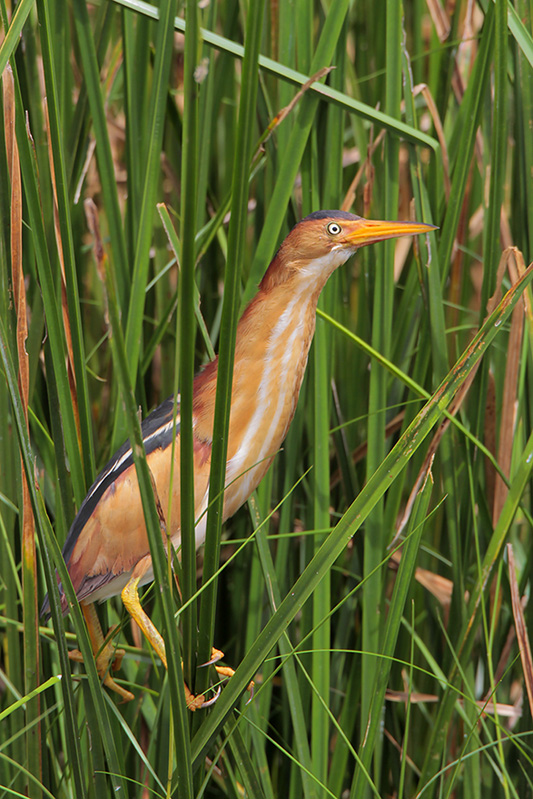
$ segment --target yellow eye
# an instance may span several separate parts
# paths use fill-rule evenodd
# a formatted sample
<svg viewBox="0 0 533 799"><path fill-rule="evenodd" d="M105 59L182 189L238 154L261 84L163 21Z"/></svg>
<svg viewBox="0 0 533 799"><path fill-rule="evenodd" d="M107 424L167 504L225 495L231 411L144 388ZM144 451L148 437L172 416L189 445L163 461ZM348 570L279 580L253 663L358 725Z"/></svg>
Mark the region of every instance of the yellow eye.
<svg viewBox="0 0 533 799"><path fill-rule="evenodd" d="M327 226L327 230L329 234L336 236L337 235L341 232L342 228L341 227L338 223L334 222L330 222Z"/></svg>

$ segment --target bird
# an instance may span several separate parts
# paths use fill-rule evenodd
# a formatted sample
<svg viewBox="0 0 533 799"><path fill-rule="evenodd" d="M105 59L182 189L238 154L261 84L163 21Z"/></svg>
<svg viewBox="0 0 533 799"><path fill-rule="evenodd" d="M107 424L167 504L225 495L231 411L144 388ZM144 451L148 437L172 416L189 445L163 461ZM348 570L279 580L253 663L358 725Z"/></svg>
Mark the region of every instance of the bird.
<svg viewBox="0 0 533 799"><path fill-rule="evenodd" d="M408 221L369 220L339 209L312 212L293 227L276 253L238 323L235 348L223 510L223 521L230 517L241 507L263 478L286 435L294 415L314 333L318 299L330 275L362 246L399 236L424 234L434 229L433 225ZM138 588L154 580L152 564L130 441L119 448L92 484L72 523L63 548L63 557L86 621L99 675L103 683L127 702L135 697L114 680L110 670L119 668L123 653L104 637L94 605L120 593L124 605L166 667L167 663L163 638L141 606ZM174 549L180 552L179 401L175 420L175 397L168 398L147 417L141 426L148 465L153 476L159 508L172 508L165 524ZM195 376L193 387L194 488L196 548L203 544L205 537L218 361L216 357ZM203 694L195 697L185 685L187 704L192 711L208 704ZM60 600L63 613L69 612L65 593L59 581ZM47 595L40 613L49 617L49 599ZM222 655L214 649L212 662ZM77 650L71 657L82 659Z"/></svg>

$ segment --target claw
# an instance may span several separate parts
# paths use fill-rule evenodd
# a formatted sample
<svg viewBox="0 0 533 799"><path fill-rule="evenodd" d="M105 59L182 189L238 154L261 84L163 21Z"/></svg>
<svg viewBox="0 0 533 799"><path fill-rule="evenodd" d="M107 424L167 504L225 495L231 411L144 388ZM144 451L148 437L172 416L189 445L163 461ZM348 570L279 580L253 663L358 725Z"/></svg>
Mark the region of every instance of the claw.
<svg viewBox="0 0 533 799"><path fill-rule="evenodd" d="M233 668L226 666L219 666L215 664L224 657L224 653L218 649L212 648L212 655L211 660L199 666L199 668L214 665L217 672L221 677L231 678L235 673ZM252 679L247 688L250 694L247 704L248 704L252 701L254 692L254 682ZM209 701L209 703L205 702L201 707L206 707L214 703L217 699L220 692L220 687L216 697Z"/></svg>
<svg viewBox="0 0 533 799"><path fill-rule="evenodd" d="M201 705L202 709L214 705L215 703L218 699L220 695L221 691L221 686L218 686L216 693L210 700L207 700Z"/></svg>
<svg viewBox="0 0 533 799"><path fill-rule="evenodd" d="M213 647L211 651L211 659L205 663L201 664L199 668L205 667L213 665L219 661L224 657L224 653L220 650Z"/></svg>
<svg viewBox="0 0 533 799"><path fill-rule="evenodd" d="M249 698L246 703L246 705L250 704L252 701L254 696L254 692L255 684L253 680L249 683L247 690L249 691Z"/></svg>

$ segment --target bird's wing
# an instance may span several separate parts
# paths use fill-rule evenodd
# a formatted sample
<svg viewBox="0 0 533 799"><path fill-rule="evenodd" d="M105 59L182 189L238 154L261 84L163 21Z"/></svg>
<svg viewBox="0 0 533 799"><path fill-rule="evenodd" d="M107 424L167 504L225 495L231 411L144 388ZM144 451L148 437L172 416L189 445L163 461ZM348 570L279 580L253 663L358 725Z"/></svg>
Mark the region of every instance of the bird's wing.
<svg viewBox="0 0 533 799"><path fill-rule="evenodd" d="M79 600L85 598L108 585L121 575L127 576L137 561L149 551L140 494L129 440L116 452L96 478L83 502L72 524L63 548L63 555ZM174 398L171 397L154 410L142 423L142 433L149 466L158 487L163 513L168 505L168 481L170 477L170 449L173 439L177 439L174 478L179 484L179 403L174 425ZM122 580L118 580L113 588L109 585L109 596L120 592ZM40 611L44 616L49 612L49 602L47 596ZM66 600L63 594L62 599L65 611Z"/></svg>

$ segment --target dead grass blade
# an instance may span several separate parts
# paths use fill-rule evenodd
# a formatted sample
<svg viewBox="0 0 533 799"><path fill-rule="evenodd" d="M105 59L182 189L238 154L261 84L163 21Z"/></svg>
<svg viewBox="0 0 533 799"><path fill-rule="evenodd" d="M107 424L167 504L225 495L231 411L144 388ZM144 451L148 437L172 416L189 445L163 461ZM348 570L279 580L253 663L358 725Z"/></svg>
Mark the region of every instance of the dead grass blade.
<svg viewBox="0 0 533 799"><path fill-rule="evenodd" d="M432 594L447 612L450 604L453 590L453 583L450 579L426 569L417 566L415 573L415 579L428 591ZM401 550L397 549L391 555L389 565L391 569L396 569L401 560ZM468 594L464 599L468 601Z"/></svg>
<svg viewBox="0 0 533 799"><path fill-rule="evenodd" d="M6 147L11 186L10 211L11 276L13 288L13 297L16 315L16 333L19 389L26 423L28 427L29 376L29 362L26 347L28 332L26 294L23 267L22 238L22 188L18 147L16 138L15 97L13 72L8 64L3 74L3 95ZM37 605L37 574L34 520L25 470L21 467L22 503L22 577L23 589L25 689L28 693L37 687L39 678L39 643ZM40 764L41 728L37 721L36 733L30 736L27 752L28 762L35 771L36 776L40 777ZM27 707L27 722L29 726L40 714L40 700L37 696Z"/></svg>
<svg viewBox="0 0 533 799"><path fill-rule="evenodd" d="M498 717L509 719L511 724L515 722L521 715L521 709L513 704L499 703L487 703L486 700L476 700L475 704L482 712L484 716L498 715ZM439 700L439 695L404 691L398 691L387 689L386 696L386 700L390 702L406 704L408 702L411 704L418 704L437 703ZM460 699L459 703L464 706L465 702Z"/></svg>
<svg viewBox="0 0 533 799"><path fill-rule="evenodd" d="M507 353L502 411L499 424L500 429L497 459L502 472L506 477L510 477L510 471L514 438L513 432L515 423L518 379L524 323L524 312L527 308L525 295L523 304L518 302L512 314ZM497 287L495 293L488 303L487 312L491 313L501 297L501 288L504 275L507 269L512 283L516 282L525 270L523 255L516 247L509 247L502 254L497 275ZM489 485L493 482L494 488L492 506L493 510L492 514L493 526L497 523L508 493L508 486L501 476L495 473L492 466L488 466L490 478ZM496 419L495 408L489 405L486 423L487 439L496 441ZM494 387L488 396L495 403Z"/></svg>
<svg viewBox="0 0 533 799"><path fill-rule="evenodd" d="M25 344L28 334L26 301L22 260L22 209L21 182L18 147L16 139L15 126L14 82L11 68L8 64L3 77L3 91L6 144L7 156L11 182L10 227L11 259L12 280L14 303L17 315L17 347L19 362L19 388L23 402L26 421L29 389L29 372Z"/></svg>
<svg viewBox="0 0 533 799"><path fill-rule="evenodd" d="M516 412L518 381L524 322L524 307L523 303L517 303L511 317L511 326L508 344L502 410L500 424L500 434L498 452L498 462L504 475L509 478L512 458ZM517 248L513 247L504 252L503 256L513 284L524 271L524 260L521 252ZM508 487L498 474L495 483L495 490L493 508L493 525L497 523L508 493Z"/></svg>
<svg viewBox="0 0 533 799"><path fill-rule="evenodd" d="M334 65L322 68L309 78L300 88L296 93L289 104L281 109L273 118L258 142L257 148L253 160L255 161L257 157L261 154L265 143L270 137L274 131L293 110L299 101L305 93L314 83L319 81L335 68Z"/></svg>
<svg viewBox="0 0 533 799"><path fill-rule="evenodd" d="M509 576L513 613L516 632L529 704L531 714L533 715L533 664L530 645L516 576L516 568L512 543L507 544L507 550L509 569Z"/></svg>
<svg viewBox="0 0 533 799"><path fill-rule="evenodd" d="M367 171L371 169L371 157L384 138L386 132L383 128L375 139L372 138L369 144L367 157L361 165L355 175L347 191L343 201L340 207L341 210L350 212L355 202L356 190L361 180Z"/></svg>
<svg viewBox="0 0 533 799"><path fill-rule="evenodd" d="M426 83L414 86L414 95L422 93L429 113L432 119L436 134L441 148L441 152L443 169L443 177L446 199L448 200L450 195L451 187L448 150L441 118L436 104L430 89Z"/></svg>
<svg viewBox="0 0 533 799"><path fill-rule="evenodd" d="M67 293L63 246L60 226L55 175L53 150L50 133L50 127L48 109L48 105L45 97L44 106L47 133L48 151L53 194L54 228L61 273L61 302L62 314L67 350L67 371L78 439L81 441L78 403L71 329L67 298Z"/></svg>

